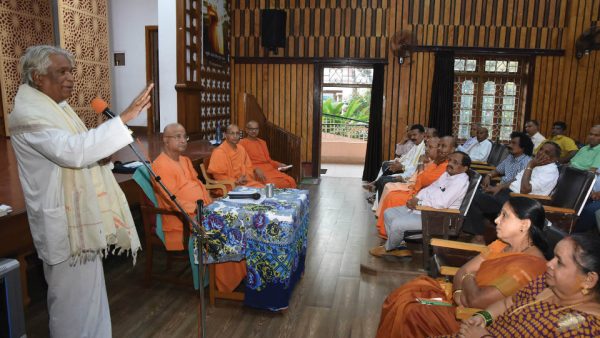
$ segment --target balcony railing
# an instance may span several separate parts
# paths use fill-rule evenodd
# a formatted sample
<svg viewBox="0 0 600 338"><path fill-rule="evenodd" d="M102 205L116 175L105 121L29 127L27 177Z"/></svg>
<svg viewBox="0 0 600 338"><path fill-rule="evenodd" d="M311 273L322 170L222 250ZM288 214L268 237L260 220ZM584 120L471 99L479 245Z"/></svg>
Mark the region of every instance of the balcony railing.
<svg viewBox="0 0 600 338"><path fill-rule="evenodd" d="M368 122L353 119L335 115L323 114L322 121L322 132L341 136L364 141L367 141L368 135Z"/></svg>

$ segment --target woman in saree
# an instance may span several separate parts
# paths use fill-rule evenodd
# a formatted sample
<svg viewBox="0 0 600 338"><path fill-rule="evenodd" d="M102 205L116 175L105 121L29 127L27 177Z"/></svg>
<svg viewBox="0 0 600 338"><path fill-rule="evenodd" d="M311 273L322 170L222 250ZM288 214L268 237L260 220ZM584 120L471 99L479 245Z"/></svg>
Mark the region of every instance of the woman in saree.
<svg viewBox="0 0 600 338"><path fill-rule="evenodd" d="M542 230L545 222L545 213L542 205L534 200L522 197L511 197L505 204L495 221L498 240L490 244L485 251L462 266L454 277L452 295L447 295L440 282L426 276L421 276L411 281L392 292L384 302L377 335L378 338L394 337L422 337L457 333L460 324L456 317L456 307L484 308L499 300L512 295L546 270L546 259L552 255L544 238ZM420 304L415 298L439 298L454 306L439 306Z"/></svg>
<svg viewBox="0 0 600 338"><path fill-rule="evenodd" d="M555 248L555 256L547 265L547 271L513 296L500 300L462 323L458 337L600 337L600 240L596 235L576 234L560 241Z"/></svg>

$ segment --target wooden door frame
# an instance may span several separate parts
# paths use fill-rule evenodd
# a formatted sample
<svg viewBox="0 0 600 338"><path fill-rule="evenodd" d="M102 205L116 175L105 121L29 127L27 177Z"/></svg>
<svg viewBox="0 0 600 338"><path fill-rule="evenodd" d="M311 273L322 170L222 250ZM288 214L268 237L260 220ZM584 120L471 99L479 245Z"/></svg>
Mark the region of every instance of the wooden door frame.
<svg viewBox="0 0 600 338"><path fill-rule="evenodd" d="M152 51L151 44L152 46L151 34L155 32L158 33L158 25L150 25L145 27L145 46L146 68L146 83L150 83L153 79L152 72L153 68L152 67L151 57ZM153 95L152 103L150 107L147 111L147 134L150 135L154 134L156 131L160 131L160 125L155 127L154 121L154 117L157 111L159 115L160 113L159 107L154 103L157 101L154 97L157 95ZM157 94L159 90L158 83L155 83L155 91Z"/></svg>

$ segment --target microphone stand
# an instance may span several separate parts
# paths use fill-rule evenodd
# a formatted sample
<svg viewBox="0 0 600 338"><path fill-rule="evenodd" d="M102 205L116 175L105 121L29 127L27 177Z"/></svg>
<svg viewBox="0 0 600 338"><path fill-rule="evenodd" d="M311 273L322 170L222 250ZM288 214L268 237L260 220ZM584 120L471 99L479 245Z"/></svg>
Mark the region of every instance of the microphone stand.
<svg viewBox="0 0 600 338"><path fill-rule="evenodd" d="M182 207L179 203L175 195L171 193L165 185L161 182L161 177L157 175L146 161L144 156L137 150L133 143L130 143L129 146L139 160L140 160L154 180L169 197L182 214L188 224L192 225L192 231L194 238L194 242L197 246L198 249L197 254L199 262L198 271L199 287L201 306L201 327L200 337L205 338L205 325L206 317L204 299L204 290L203 247L203 239L206 233L200 222L203 204L202 200L198 201L198 209L197 214L198 222L192 219ZM115 118L115 116L111 116L110 118Z"/></svg>

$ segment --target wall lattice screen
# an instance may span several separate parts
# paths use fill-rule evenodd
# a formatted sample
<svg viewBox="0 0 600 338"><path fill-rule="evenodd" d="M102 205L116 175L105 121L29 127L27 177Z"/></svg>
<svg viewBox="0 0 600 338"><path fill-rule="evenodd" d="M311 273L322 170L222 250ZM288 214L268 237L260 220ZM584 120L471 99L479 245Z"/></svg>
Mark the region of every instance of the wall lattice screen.
<svg viewBox="0 0 600 338"><path fill-rule="evenodd" d="M206 10L203 18L202 1L196 0L181 1L183 11L180 15L185 31L178 37L178 41L183 41L183 60L177 60L182 67L178 67L178 119L180 123L184 124L189 134L199 135L202 139L214 139L218 123L223 128L230 123L230 87L231 83L228 47L224 55L220 56L223 60L219 62L203 53L203 47L208 48L205 42L207 38L207 24L215 18L209 18ZM221 6L229 13L229 0L211 0L206 3L214 8ZM226 46L230 44L229 23L227 20L223 36L224 36ZM200 98L199 108L196 104L196 94Z"/></svg>
<svg viewBox="0 0 600 338"><path fill-rule="evenodd" d="M0 125L0 136L8 136L5 124L8 114L12 111L14 100L20 81L20 75L18 71L18 65L19 59L28 46L39 44L54 44L52 10L50 1L46 0L12 0L0 2L0 76L1 102Z"/></svg>
<svg viewBox="0 0 600 338"><path fill-rule="evenodd" d="M108 13L108 0L58 0L58 23L61 47L70 51L75 57L76 67L74 71L75 83L74 93L68 102L78 114L88 127L95 127L103 118L97 115L90 106L91 100L95 97L100 97L107 102L111 102L111 80L110 76L111 70L109 51Z"/></svg>

